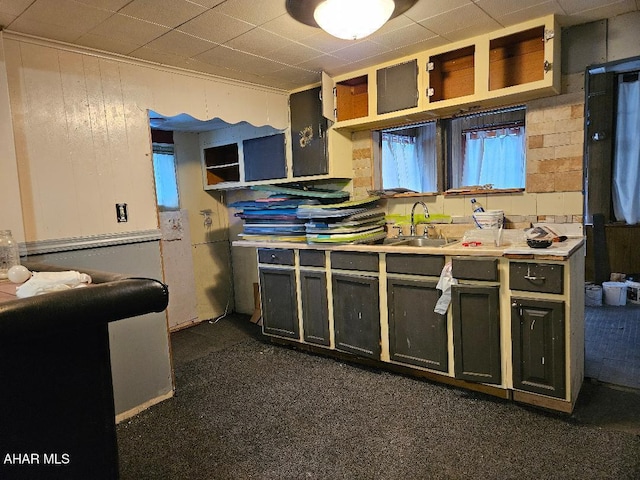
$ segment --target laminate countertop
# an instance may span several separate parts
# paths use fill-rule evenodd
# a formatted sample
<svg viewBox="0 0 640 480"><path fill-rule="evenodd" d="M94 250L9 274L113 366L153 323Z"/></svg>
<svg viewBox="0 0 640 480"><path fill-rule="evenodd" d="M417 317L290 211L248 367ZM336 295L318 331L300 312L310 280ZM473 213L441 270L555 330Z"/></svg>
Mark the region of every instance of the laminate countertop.
<svg viewBox="0 0 640 480"><path fill-rule="evenodd" d="M237 240L231 243L235 247L294 249L304 249L338 251L418 254L433 255L462 256L484 256L503 257L522 259L557 260L565 260L581 247L584 242L584 237L567 238L564 242L554 242L550 247L543 249L534 249L529 247L524 243L515 243L498 246L492 245L464 246L460 240L443 246L413 246L400 244L396 245L390 244L356 244L336 245L314 244L287 242L273 242Z"/></svg>

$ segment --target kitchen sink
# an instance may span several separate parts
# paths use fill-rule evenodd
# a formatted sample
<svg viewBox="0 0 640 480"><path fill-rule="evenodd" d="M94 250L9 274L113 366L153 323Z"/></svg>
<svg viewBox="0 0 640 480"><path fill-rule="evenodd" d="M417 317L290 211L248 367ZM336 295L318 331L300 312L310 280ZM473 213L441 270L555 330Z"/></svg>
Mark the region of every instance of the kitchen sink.
<svg viewBox="0 0 640 480"><path fill-rule="evenodd" d="M457 240L440 238L430 238L419 236L413 237L403 237L386 239L384 243L390 246L405 246L428 247L443 247L457 242Z"/></svg>

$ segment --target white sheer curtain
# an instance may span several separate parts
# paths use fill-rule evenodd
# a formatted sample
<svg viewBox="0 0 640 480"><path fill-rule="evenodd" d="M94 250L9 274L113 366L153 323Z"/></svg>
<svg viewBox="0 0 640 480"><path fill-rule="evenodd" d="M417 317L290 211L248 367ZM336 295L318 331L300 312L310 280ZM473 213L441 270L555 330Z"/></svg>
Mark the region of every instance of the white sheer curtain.
<svg viewBox="0 0 640 480"><path fill-rule="evenodd" d="M521 127L511 127L489 130L484 130L464 132L464 159L462 175L462 186L468 186L492 184L494 189L520 188L525 187L524 132Z"/></svg>
<svg viewBox="0 0 640 480"><path fill-rule="evenodd" d="M402 133L382 132L382 187L386 189L397 188L406 188L418 192L435 192L437 188L436 137L436 131L435 124L428 124L412 129L414 133L410 135Z"/></svg>
<svg viewBox="0 0 640 480"><path fill-rule="evenodd" d="M618 105L613 172L613 185L612 192L614 212L616 219L631 224L640 223L640 81L636 75L634 81L625 81L625 75L619 75Z"/></svg>

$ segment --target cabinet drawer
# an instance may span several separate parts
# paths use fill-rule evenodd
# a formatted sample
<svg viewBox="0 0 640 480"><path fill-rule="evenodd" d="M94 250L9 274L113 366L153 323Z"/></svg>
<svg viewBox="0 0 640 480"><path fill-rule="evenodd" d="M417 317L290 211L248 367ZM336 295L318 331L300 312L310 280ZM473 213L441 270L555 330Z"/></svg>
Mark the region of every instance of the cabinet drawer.
<svg viewBox="0 0 640 480"><path fill-rule="evenodd" d="M434 255L402 254L387 254L386 257L387 272L392 273L414 274L419 275L440 276L445 263L444 256Z"/></svg>
<svg viewBox="0 0 640 480"><path fill-rule="evenodd" d="M300 265L304 266L325 267L325 251L309 250L300 250L299 254L300 256Z"/></svg>
<svg viewBox="0 0 640 480"><path fill-rule="evenodd" d="M258 249L258 258L260 263L272 264L285 265L294 265L294 251L285 249Z"/></svg>
<svg viewBox="0 0 640 480"><path fill-rule="evenodd" d="M452 260L452 274L454 278L459 279L494 281L498 281L498 272L497 267L498 263L498 259L494 258L489 259L485 258L481 259L465 257L454 257Z"/></svg>
<svg viewBox="0 0 640 480"><path fill-rule="evenodd" d="M359 252L333 252L331 255L331 265L333 269L356 270L375 271L379 271L379 257L377 253L375 254Z"/></svg>
<svg viewBox="0 0 640 480"><path fill-rule="evenodd" d="M509 286L511 290L518 290L547 293L563 294L563 265L555 264L527 263L511 262L509 266L509 271L510 275Z"/></svg>

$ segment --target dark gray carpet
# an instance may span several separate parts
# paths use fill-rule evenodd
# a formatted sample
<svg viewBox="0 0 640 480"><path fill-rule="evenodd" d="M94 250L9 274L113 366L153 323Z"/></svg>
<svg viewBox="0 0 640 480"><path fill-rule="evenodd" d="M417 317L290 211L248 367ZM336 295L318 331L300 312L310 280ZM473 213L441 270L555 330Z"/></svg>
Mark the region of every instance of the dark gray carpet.
<svg viewBox="0 0 640 480"><path fill-rule="evenodd" d="M598 396L590 385L574 416L551 413L461 390L372 369L365 368L267 343L249 326L225 319L218 325L203 325L201 333L180 332L173 344L176 355L176 396L118 425L121 479L569 479L640 479L640 436L587 423L595 416L589 412ZM203 344L190 349L186 346L194 335L201 335ZM636 401L635 393L621 392Z"/></svg>
<svg viewBox="0 0 640 480"><path fill-rule="evenodd" d="M640 389L640 305L631 304L624 306L585 307L585 375L601 382Z"/></svg>

